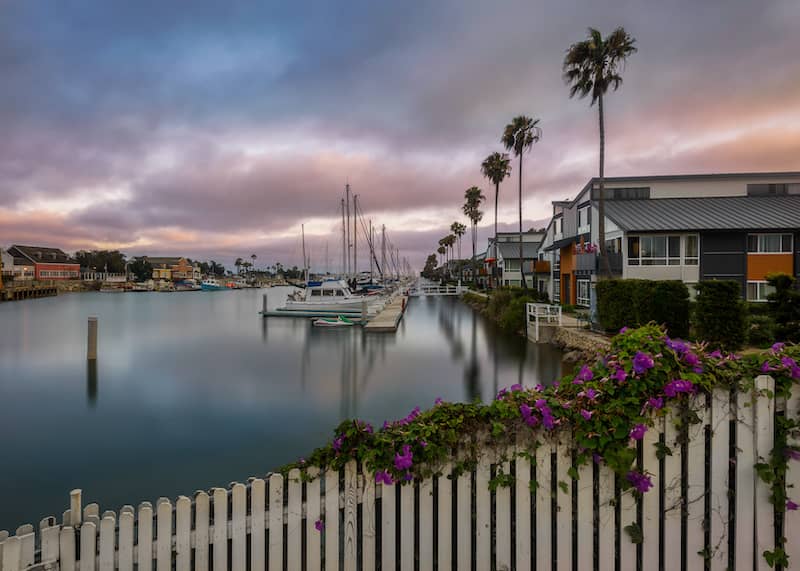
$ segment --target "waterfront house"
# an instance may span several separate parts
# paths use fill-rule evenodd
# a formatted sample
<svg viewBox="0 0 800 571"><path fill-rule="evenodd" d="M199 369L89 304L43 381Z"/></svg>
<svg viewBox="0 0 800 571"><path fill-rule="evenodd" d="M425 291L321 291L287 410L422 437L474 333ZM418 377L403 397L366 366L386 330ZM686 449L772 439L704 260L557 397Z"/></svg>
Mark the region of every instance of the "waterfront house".
<svg viewBox="0 0 800 571"><path fill-rule="evenodd" d="M180 257L143 257L152 267L152 278L156 281L178 281L190 279L197 279L196 276L199 272L189 262L186 258Z"/></svg>
<svg viewBox="0 0 800 571"><path fill-rule="evenodd" d="M743 299L764 302L769 291L765 278L770 273L781 272L800 277L800 172L774 172L653 176L645 177L618 177L605 179L606 249L610 273L616 277L682 281L690 286L702 280L724 279L740 282ZM597 216L597 179L591 179L573 200L553 202L553 215L539 254L552 262L551 287L554 299L566 304L593 307L593 287L599 268Z"/></svg>
<svg viewBox="0 0 800 571"><path fill-rule="evenodd" d="M521 260L519 250L519 232L497 232L497 245L493 236L489 238L484 265L485 270L495 283L504 286L521 286L521 276L520 267L524 270L526 281L529 287L539 287L535 277L537 254L544 236L543 232L531 229L522 233L522 241L523 251Z"/></svg>
<svg viewBox="0 0 800 571"><path fill-rule="evenodd" d="M7 252L14 257L15 279L59 280L80 279L80 264L58 248L34 246L13 245Z"/></svg>
<svg viewBox="0 0 800 571"><path fill-rule="evenodd" d="M0 249L0 277L3 279L13 279L14 271L14 259L13 255L9 254L6 250Z"/></svg>

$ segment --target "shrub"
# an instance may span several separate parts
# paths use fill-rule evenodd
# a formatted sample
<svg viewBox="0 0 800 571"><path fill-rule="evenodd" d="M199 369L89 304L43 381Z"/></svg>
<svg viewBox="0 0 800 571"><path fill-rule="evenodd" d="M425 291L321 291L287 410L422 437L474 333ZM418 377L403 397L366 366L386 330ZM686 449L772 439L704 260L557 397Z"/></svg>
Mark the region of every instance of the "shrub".
<svg viewBox="0 0 800 571"><path fill-rule="evenodd" d="M764 315L753 315L751 314L748 319L748 345L764 348L773 345L775 338L775 324L771 317Z"/></svg>
<svg viewBox="0 0 800 571"><path fill-rule="evenodd" d="M747 336L747 322L744 303L741 298L741 283L733 281L704 281L696 284L697 294L695 316L695 329L698 337L707 341L713 346L728 349L737 349L743 345Z"/></svg>
<svg viewBox="0 0 800 571"><path fill-rule="evenodd" d="M510 290L502 289L494 292L490 297L489 303L486 308L486 314L497 321L506 307L510 303L513 298L513 294Z"/></svg>
<svg viewBox="0 0 800 571"><path fill-rule="evenodd" d="M596 283L598 320L603 328L609 331L617 331L624 327L637 327L652 321L664 325L672 337L686 337L689 331L689 293L686 285L678 281L662 281L627 279L625 280L603 280Z"/></svg>
<svg viewBox="0 0 800 571"><path fill-rule="evenodd" d="M768 311L775 323L775 333L777 338L784 341L800 342L800 293L795 286L795 278L786 274L772 274L767 276L767 282L777 290L768 296Z"/></svg>
<svg viewBox="0 0 800 571"><path fill-rule="evenodd" d="M525 329L526 311L526 305L533 302L532 298L525 296L519 296L509 302L500 315L498 321L499 326L508 332L517 332Z"/></svg>

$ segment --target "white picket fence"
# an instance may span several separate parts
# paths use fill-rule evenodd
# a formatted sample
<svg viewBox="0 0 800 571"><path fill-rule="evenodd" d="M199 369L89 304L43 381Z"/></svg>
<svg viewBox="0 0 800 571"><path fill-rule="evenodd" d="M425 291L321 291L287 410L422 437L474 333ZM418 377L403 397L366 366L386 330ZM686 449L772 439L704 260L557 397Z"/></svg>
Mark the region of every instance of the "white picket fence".
<svg viewBox="0 0 800 571"><path fill-rule="evenodd" d="M772 450L775 414L799 415L800 386L787 404L770 396L719 392L699 409L700 423L692 425L685 445L668 416L639 443L639 468L653 475L654 488L640 498L615 490L614 474L603 465L578 466L579 480L571 479L572 451L566 431L534 448L531 439L501 453L488 447L475 469L450 478L452 463L442 467L442 474L411 485L378 485L352 461L342 472L327 472L304 482L296 469L285 478L278 474L178 498L174 504L167 499L102 513L95 503L82 508L79 491L73 494L72 505L58 524L53 517L41 521L38 531L29 525L20 527L12 538L0 532L0 570L55 569L66 571L139 571L310 570L343 571L399 569L403 571L443 569L590 570L704 570L707 556L709 570L768 569L761 552L773 548L776 531L769 487L758 479L753 465ZM800 567L800 512L787 512L782 527L792 568ZM800 500L800 462L791 464L787 482L790 496ZM513 484L490 490L490 481L500 473L515 475ZM625 528L634 524L641 530L642 542L632 543ZM757 379L758 388L770 392L773 380L765 375ZM665 443L673 452L659 461L656 444ZM315 529L318 521L325 523L322 531Z"/></svg>

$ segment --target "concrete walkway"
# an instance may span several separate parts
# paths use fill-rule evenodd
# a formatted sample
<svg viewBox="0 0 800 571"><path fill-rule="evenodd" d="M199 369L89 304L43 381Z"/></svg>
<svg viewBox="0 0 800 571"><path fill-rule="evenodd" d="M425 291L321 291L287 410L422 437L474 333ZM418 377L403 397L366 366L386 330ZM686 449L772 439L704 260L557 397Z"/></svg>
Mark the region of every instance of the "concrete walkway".
<svg viewBox="0 0 800 571"><path fill-rule="evenodd" d="M403 315L408 298L400 294L387 304L380 313L379 313L364 326L364 330L368 332L396 332Z"/></svg>

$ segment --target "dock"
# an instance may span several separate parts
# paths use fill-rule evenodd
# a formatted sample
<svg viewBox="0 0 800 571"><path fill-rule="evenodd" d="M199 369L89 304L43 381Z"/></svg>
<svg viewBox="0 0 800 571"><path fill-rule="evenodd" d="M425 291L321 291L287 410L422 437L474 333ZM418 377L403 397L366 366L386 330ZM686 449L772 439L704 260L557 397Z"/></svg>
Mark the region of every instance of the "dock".
<svg viewBox="0 0 800 571"><path fill-rule="evenodd" d="M386 304L382 310L370 320L364 327L365 332L396 332L403 315L407 303L408 297L403 295L398 295Z"/></svg>
<svg viewBox="0 0 800 571"><path fill-rule="evenodd" d="M54 296L58 295L58 288L54 285L24 285L22 286L13 286L0 289L0 301L16 301L26 299L38 298Z"/></svg>

